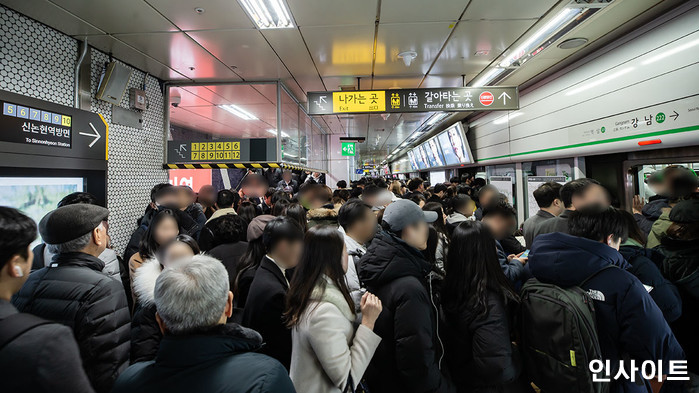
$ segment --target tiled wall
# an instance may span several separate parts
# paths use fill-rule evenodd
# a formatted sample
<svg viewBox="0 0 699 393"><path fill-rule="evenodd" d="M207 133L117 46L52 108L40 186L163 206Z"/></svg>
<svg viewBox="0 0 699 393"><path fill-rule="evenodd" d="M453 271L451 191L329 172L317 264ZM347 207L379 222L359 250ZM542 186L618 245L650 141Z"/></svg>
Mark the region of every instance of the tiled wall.
<svg viewBox="0 0 699 393"><path fill-rule="evenodd" d="M136 221L149 201L150 190L154 184L167 181L167 172L162 169L163 134L163 96L158 79L148 76L145 82L149 107L143 113L143 130L112 124L112 104L92 98L91 111L101 113L109 124L108 203L111 212L110 221L110 232L115 249L121 253L136 225ZM72 107L74 95L74 69L78 55L78 42L74 39L0 5L0 89ZM94 97L104 65L109 56L92 48L91 57L91 90ZM143 87L145 73L134 69L128 87ZM128 93L119 105L128 109Z"/></svg>

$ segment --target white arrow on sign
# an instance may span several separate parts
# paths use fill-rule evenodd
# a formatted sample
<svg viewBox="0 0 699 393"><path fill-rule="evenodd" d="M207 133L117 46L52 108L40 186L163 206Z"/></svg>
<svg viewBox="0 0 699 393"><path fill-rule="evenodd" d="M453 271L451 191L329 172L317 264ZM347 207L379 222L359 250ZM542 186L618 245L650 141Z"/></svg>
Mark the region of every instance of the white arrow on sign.
<svg viewBox="0 0 699 393"><path fill-rule="evenodd" d="M503 105L506 105L506 100L511 98L506 92L502 92L498 99L502 99L503 101Z"/></svg>
<svg viewBox="0 0 699 393"><path fill-rule="evenodd" d="M89 145L89 149L90 148L101 138L101 136L92 123L89 123L90 126L94 132L94 134L90 134L82 132L79 133L80 135L87 136L95 138Z"/></svg>

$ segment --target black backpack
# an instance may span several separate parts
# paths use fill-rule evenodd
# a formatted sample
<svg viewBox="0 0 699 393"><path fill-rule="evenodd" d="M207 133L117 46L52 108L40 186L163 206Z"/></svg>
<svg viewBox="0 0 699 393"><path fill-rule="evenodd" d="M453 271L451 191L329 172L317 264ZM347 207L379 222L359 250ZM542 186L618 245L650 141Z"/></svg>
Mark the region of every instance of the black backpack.
<svg viewBox="0 0 699 393"><path fill-rule="evenodd" d="M595 309L592 298L581 287L596 275L608 268L615 268L613 265L604 268L586 279L578 286L564 288L551 284L542 283L533 278L524 283L521 292L521 301L518 317L519 330L523 359L528 379L544 393L608 393L609 383L593 381L593 375L589 370L589 362L596 359L602 360L598 334L596 326Z"/></svg>

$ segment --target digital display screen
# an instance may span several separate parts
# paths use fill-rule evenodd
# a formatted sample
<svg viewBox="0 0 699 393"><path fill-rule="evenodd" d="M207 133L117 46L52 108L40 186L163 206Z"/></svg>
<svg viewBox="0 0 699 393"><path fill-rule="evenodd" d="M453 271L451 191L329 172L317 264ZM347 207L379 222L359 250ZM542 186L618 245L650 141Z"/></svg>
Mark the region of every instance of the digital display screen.
<svg viewBox="0 0 699 393"><path fill-rule="evenodd" d="M56 208L57 204L62 198L71 193L84 191L85 179L80 177L0 177L0 206L6 206L18 209L31 218L38 224L41 219L50 211ZM41 242L40 238L32 244L37 244Z"/></svg>
<svg viewBox="0 0 699 393"><path fill-rule="evenodd" d="M413 150L409 150L411 151L408 151L408 155L412 171L413 170L418 170L419 168L419 167L416 160L415 153Z"/></svg>
<svg viewBox="0 0 699 393"><path fill-rule="evenodd" d="M440 147L439 146L439 142L435 139L437 138L433 138L423 144L423 148L426 150L431 167L439 167L445 165L445 161Z"/></svg>
<svg viewBox="0 0 699 393"><path fill-rule="evenodd" d="M470 154L470 150L462 132L463 128L461 123L456 123L442 133L437 137L441 146L445 161L447 165L452 165L462 163L471 163L472 159Z"/></svg>
<svg viewBox="0 0 699 393"><path fill-rule="evenodd" d="M425 169L429 168L429 160L426 152L424 148L423 150L423 146L418 146L414 151L416 154L416 158L418 165L420 169Z"/></svg>

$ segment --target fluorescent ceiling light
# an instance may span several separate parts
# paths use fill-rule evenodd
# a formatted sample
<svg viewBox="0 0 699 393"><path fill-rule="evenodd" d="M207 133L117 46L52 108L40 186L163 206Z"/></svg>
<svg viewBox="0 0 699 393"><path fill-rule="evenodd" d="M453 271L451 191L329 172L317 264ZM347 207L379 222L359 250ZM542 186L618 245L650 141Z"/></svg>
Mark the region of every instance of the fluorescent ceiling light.
<svg viewBox="0 0 699 393"><path fill-rule="evenodd" d="M288 6L284 0L239 0L239 2L253 22L261 29L293 28L294 24Z"/></svg>
<svg viewBox="0 0 699 393"><path fill-rule="evenodd" d="M515 112L505 116L504 116L493 121L492 123L498 125L507 123L508 121L520 116L524 113L522 112Z"/></svg>
<svg viewBox="0 0 699 393"><path fill-rule="evenodd" d="M491 69L473 83L470 85L474 87L478 87L487 85L494 79L505 71L505 68L496 67Z"/></svg>
<svg viewBox="0 0 699 393"><path fill-rule="evenodd" d="M277 134L277 130L273 129L268 129L267 132L276 136ZM285 138L289 138L290 137L286 132L282 131L281 134L281 136Z"/></svg>
<svg viewBox="0 0 699 393"><path fill-rule="evenodd" d="M296 158L299 156L295 155L288 153L283 153L283 156L288 157Z"/></svg>
<svg viewBox="0 0 699 393"><path fill-rule="evenodd" d="M582 8L563 8L556 16L543 26L532 34L529 38L520 45L498 65L501 67L508 67L514 63L517 60L527 55L532 51L540 46L541 40L551 35L584 11L586 10Z"/></svg>
<svg viewBox="0 0 699 393"><path fill-rule="evenodd" d="M227 105L219 105L219 109L220 108L241 118L245 120L257 120L257 119L254 115L247 111L235 105L229 104Z"/></svg>
<svg viewBox="0 0 699 393"><path fill-rule="evenodd" d="M570 96L590 89L598 86L608 82L618 77L634 70L634 67L628 67L618 71L584 84L579 87L566 92L565 96Z"/></svg>
<svg viewBox="0 0 699 393"><path fill-rule="evenodd" d="M691 41L668 50L663 51L663 48L659 49L663 52L661 53L642 62L642 65L648 65L656 62L665 58L686 50L699 44L699 39L695 40Z"/></svg>

